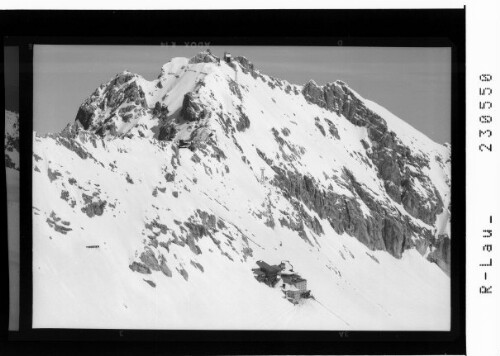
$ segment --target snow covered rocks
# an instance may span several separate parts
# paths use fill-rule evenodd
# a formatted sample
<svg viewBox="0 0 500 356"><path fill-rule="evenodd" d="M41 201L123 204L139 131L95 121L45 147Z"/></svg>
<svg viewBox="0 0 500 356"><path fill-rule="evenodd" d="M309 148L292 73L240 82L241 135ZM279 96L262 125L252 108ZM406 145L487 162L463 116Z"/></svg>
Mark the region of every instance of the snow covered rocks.
<svg viewBox="0 0 500 356"><path fill-rule="evenodd" d="M5 160L5 167L12 169L19 171L19 114L9 111L5 111L5 133L4 140L5 154L4 152Z"/></svg>
<svg viewBox="0 0 500 356"><path fill-rule="evenodd" d="M173 58L163 66L157 79L149 81L137 74L123 72L98 88L77 110L76 120L60 133L42 136L34 133L33 205L34 327L153 328L182 329L305 329L447 330L450 324L450 226L450 147L433 141L380 106L361 96L340 80L321 86L313 82L301 86L263 74L244 57L220 58L208 51L191 58ZM251 273L257 261L280 261L286 258L297 272L260 275L262 284ZM308 296L311 289L315 297L294 305ZM90 245L100 245L99 249L85 249Z"/></svg>

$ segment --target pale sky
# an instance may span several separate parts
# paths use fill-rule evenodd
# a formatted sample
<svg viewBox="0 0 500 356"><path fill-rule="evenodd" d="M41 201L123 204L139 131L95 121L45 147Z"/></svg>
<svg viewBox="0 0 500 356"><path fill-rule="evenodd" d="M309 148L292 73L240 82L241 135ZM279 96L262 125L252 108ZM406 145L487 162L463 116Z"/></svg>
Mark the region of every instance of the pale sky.
<svg viewBox="0 0 500 356"><path fill-rule="evenodd" d="M5 109L12 111L19 112L19 51L18 47L10 46L5 46L4 49L4 61L5 101Z"/></svg>
<svg viewBox="0 0 500 356"><path fill-rule="evenodd" d="M340 79L365 98L378 103L439 143L450 142L451 130L451 48L421 48L341 47L209 46L214 54L221 55L226 51L247 57L263 73L297 84L303 84L312 79L320 85ZM207 47L187 46L73 46L35 45L33 64L34 74L34 129L41 133L58 132L75 119L79 106L101 83L105 83L125 69L141 75L150 80L157 78L162 65L174 57L191 57Z"/></svg>

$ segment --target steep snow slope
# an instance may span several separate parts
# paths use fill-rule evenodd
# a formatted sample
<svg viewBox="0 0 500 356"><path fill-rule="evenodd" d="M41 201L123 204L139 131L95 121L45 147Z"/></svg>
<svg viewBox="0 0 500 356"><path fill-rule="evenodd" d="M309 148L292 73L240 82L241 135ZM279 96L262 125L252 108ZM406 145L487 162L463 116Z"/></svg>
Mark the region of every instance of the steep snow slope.
<svg viewBox="0 0 500 356"><path fill-rule="evenodd" d="M429 140L410 126L366 100L340 81L319 88L313 81L301 87L260 73L242 56L227 64L206 51L191 59L176 58L164 65L157 80L151 82L125 71L97 89L80 107L75 121L59 134L34 137L33 224L34 234L34 327L249 329L449 329L449 232L445 231L449 218L449 150ZM272 288L258 282L251 273L258 259L274 264L287 259L307 282L314 299L305 299L298 305L288 303L279 287Z"/></svg>

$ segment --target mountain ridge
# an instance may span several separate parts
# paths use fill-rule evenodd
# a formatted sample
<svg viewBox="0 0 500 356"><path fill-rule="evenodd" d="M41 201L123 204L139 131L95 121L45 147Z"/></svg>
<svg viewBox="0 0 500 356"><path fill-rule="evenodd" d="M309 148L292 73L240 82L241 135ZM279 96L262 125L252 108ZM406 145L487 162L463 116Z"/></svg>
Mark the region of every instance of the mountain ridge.
<svg viewBox="0 0 500 356"><path fill-rule="evenodd" d="M186 282L198 273L212 276L219 263L228 263L245 282L252 284L248 265L258 258L289 260L290 256L312 284L312 293L322 300L336 289L321 287L321 279L333 272L335 281L347 282L341 274L348 274L346 255L353 255L350 270L371 274L366 268L387 268L398 275L394 268L410 261L437 280L442 281L438 273L449 273L450 253L449 214L450 154L449 147L438 144L360 96L340 80L320 87L311 81L301 87L261 73L245 57L235 57L228 63L207 51L190 58L175 58L163 66L158 79L149 81L126 70L99 87L79 108L75 121L58 134L34 137L34 184L62 198L51 204L42 192L34 197L34 218L42 236L54 236L54 232L78 240L100 235L96 219L103 223L107 243L115 242L116 224L127 226L126 230L118 228L128 247L120 246L120 260L127 256L127 262L111 268L134 275L144 275L155 289L173 282L177 275ZM363 293L349 287L345 294L357 300ZM240 287L255 298L254 289L246 285ZM415 292L400 276L397 283ZM48 241L39 240L38 245L45 252ZM193 292L192 287L175 284L180 289ZM438 309L431 307L426 323ZM297 255L297 249L310 250L303 256ZM39 257L39 266L47 266L44 257ZM372 286L365 291L376 299ZM440 294L433 303L445 303ZM278 310L289 308L276 301ZM169 282L162 281L156 274L162 274ZM221 254L215 263L214 250ZM314 276L312 265L317 268L318 277ZM322 268L313 261L323 261Z"/></svg>
<svg viewBox="0 0 500 356"><path fill-rule="evenodd" d="M171 84L164 78L172 75L176 78L180 76L175 70L184 70L187 65L202 65L200 72L206 76L219 74L216 67L210 65L219 64L217 57L209 52L201 52L190 59L184 58L176 58L162 67L161 73L156 81L149 82L137 74L126 71L120 73L105 86L108 96L118 86L126 84L127 88L123 92L126 102L135 104L126 107L133 107L133 112L125 114L123 118L127 117L127 123L133 116L145 116L148 121L154 120L155 116L169 122L168 112L181 112L173 119L178 121L180 116L189 122L201 121L206 113L201 109L202 105L197 103L195 94L204 84L203 79L196 79L196 85L186 89L192 89L184 95L181 105L178 97L166 104L156 100L154 108L150 117L142 110L152 106L153 98L167 95L166 91L153 95L152 87L163 89L170 85L176 87L180 84L175 83ZM244 73L251 73L253 77L269 81L271 87L285 87L285 91L301 91L307 101L343 116L357 126L364 126L368 128L368 137L375 142L382 142L383 147L376 152L374 156L386 149L407 149L407 145L396 146L393 139L383 139L386 133L394 137L394 132L388 130L386 121L362 103L364 99L356 92L349 88L345 82L337 80L320 87L312 80L302 86L295 85L292 87L288 82L266 76L255 70L253 64L244 57L235 57L232 67L237 74L236 65ZM419 212L411 200L414 197L408 194L403 197L397 186L401 184L401 173L393 167L387 167L387 159L370 157L380 170L385 181L387 193L398 203L405 198L407 203L404 209L427 223L433 223L433 212L423 211ZM163 126L159 123L159 128L153 137L158 139L167 139L172 136L174 127L168 124ZM80 108L76 120L81 123L84 129L88 129L88 120L83 119L82 111L89 110L84 103ZM242 115L235 128L245 130L245 125L249 125L248 118ZM125 129L119 128L117 132L124 135L133 130L134 125L130 125ZM443 208L439 192L436 196L437 202L434 209L438 211ZM234 81L229 81L229 88L235 91L237 97L241 96ZM98 135L104 134L102 126L95 130ZM425 142L426 135L415 135L420 140ZM190 136L183 136L184 139L193 139L191 130ZM106 106L107 100L99 104ZM147 137L142 131L138 134ZM369 103L372 108L377 104ZM145 90L149 92L149 96L145 95ZM114 116L115 107L110 116ZM398 117L391 121L399 120L404 124ZM139 112L135 111L139 105ZM412 130L418 131L409 125ZM120 104L120 110L124 106ZM418 160L418 156L412 159ZM168 110L169 106L174 108Z"/></svg>

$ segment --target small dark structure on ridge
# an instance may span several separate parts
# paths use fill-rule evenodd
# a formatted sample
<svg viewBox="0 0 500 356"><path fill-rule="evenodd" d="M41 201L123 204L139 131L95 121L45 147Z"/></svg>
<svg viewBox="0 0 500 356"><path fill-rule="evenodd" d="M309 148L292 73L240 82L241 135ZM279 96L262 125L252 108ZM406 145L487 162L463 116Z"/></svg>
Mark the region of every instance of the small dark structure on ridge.
<svg viewBox="0 0 500 356"><path fill-rule="evenodd" d="M232 61L232 55L230 53L226 52L224 53L224 57L223 57L225 62L227 63L231 63Z"/></svg>
<svg viewBox="0 0 500 356"><path fill-rule="evenodd" d="M178 148L188 148L193 151L194 150L194 146L192 142L193 141L185 140L180 139L178 143Z"/></svg>

